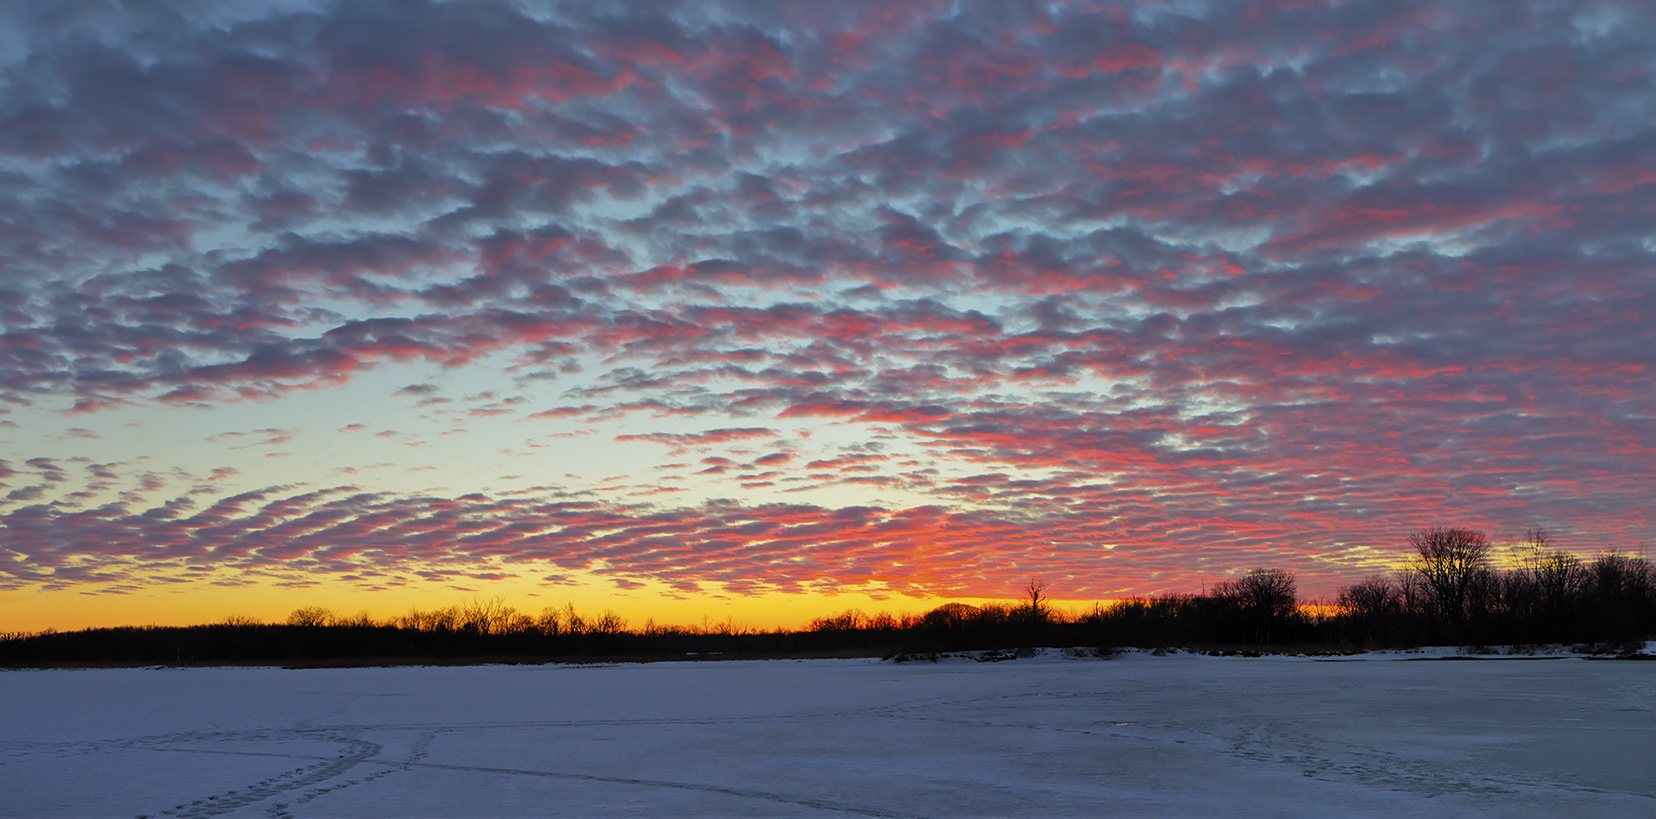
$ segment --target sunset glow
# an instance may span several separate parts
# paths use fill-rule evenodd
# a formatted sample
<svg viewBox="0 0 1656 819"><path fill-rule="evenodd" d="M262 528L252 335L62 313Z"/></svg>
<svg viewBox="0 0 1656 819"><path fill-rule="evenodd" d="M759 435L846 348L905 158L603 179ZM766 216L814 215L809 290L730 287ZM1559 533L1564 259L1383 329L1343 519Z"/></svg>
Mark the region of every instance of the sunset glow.
<svg viewBox="0 0 1656 819"><path fill-rule="evenodd" d="M0 631L266 618L314 604L378 617L495 595L526 611L569 603L630 618L793 627L844 608L920 612L950 600L1008 599L1038 576L1061 607L1135 595L1193 591L1256 566L1294 571L1306 599L1401 563L1411 530L1446 524L1479 529L1503 545L1540 523L1569 551L1652 553L1656 475L1656 7L1641 2L1249 0L1245 2L285 2L16 5L0 13Z"/></svg>

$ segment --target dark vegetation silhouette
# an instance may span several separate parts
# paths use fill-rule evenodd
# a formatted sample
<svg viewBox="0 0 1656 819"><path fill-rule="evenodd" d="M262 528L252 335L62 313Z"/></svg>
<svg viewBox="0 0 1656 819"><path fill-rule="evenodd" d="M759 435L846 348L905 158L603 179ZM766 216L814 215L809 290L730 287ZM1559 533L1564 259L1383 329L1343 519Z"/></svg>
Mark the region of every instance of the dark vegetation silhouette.
<svg viewBox="0 0 1656 819"><path fill-rule="evenodd" d="M1503 571L1493 568L1490 543L1482 533L1460 528L1428 528L1409 537L1418 557L1393 577L1376 576L1339 590L1336 641L1367 647L1396 647L1428 644L1503 645L1578 643L1613 645L1641 639L1656 633L1656 572L1648 560L1611 551L1586 562L1557 548L1547 530L1537 527L1525 531L1525 552L1517 567Z"/></svg>
<svg viewBox="0 0 1656 819"><path fill-rule="evenodd" d="M1495 645L1584 644L1595 650L1616 651L1656 633L1656 571L1646 559L1610 551L1586 561L1556 548L1549 533L1538 527L1526 531L1523 556L1516 568L1496 570L1487 536L1465 528L1437 527L1412 533L1413 560L1392 576L1377 575L1343 587L1330 605L1300 602L1292 572L1258 567L1202 593L1126 599L1079 614L1060 613L1048 602L1046 581L1030 579L1017 603L974 606L951 602L919 615L866 614L855 609L814 619L806 629L761 631L726 622L691 626L659 625L650 620L636 628L612 611L584 615L571 604L530 615L495 597L376 621L367 612L347 616L316 606L295 609L283 624L263 624L242 616L191 627L129 627L0 635L0 666L278 663L308 665L863 656L935 657L941 653L1033 647L1183 647L1227 653L1273 651L1341 651L1433 645Z"/></svg>

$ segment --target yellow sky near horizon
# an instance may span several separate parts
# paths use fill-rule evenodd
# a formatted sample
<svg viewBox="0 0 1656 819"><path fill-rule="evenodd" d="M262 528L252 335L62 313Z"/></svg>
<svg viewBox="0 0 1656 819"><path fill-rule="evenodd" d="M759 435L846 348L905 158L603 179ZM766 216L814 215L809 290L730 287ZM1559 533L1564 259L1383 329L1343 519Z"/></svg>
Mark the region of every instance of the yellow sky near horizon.
<svg viewBox="0 0 1656 819"><path fill-rule="evenodd" d="M87 594L76 590L0 592L0 633L35 633L49 629L61 631L124 626L180 626L216 623L236 615L267 623L282 623L295 608L320 605L344 616L367 612L376 622L407 613L410 609L431 610L481 599L501 598L505 604L532 616L547 607L573 606L585 616L614 611L636 629L651 619L658 624L697 625L731 622L738 627L764 630L805 628L812 619L856 609L865 613L920 614L952 601L970 604L1007 603L1012 599L927 597L859 593L672 596L645 589L603 594L586 587L544 588L505 586L470 592L434 588L369 591L324 588L288 589L252 584L240 587L182 585L125 594ZM1089 610L1095 601L1052 600L1059 610Z"/></svg>

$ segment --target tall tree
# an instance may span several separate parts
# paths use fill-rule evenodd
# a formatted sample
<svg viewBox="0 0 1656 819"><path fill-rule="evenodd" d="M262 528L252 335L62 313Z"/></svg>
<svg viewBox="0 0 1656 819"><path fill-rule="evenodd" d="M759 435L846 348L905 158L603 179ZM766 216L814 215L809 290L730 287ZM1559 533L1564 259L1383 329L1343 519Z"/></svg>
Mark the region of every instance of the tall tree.
<svg viewBox="0 0 1656 819"><path fill-rule="evenodd" d="M1276 569L1254 568L1237 580L1221 582L1215 586L1213 597L1238 615L1244 631L1243 638L1250 641L1270 643L1274 635L1280 636L1280 628L1292 620L1297 612L1296 579L1292 573Z"/></svg>
<svg viewBox="0 0 1656 819"><path fill-rule="evenodd" d="M1050 586L1046 581L1031 578L1024 589L1024 597L1028 601L1024 610L1030 622L1045 622L1050 619L1050 606L1044 602L1045 598L1044 592Z"/></svg>
<svg viewBox="0 0 1656 819"><path fill-rule="evenodd" d="M1483 532L1457 527L1433 527L1410 534L1409 541L1418 555L1412 567L1420 576L1428 604L1438 616L1453 624L1464 624L1470 613L1468 604L1479 582L1487 571L1491 544Z"/></svg>

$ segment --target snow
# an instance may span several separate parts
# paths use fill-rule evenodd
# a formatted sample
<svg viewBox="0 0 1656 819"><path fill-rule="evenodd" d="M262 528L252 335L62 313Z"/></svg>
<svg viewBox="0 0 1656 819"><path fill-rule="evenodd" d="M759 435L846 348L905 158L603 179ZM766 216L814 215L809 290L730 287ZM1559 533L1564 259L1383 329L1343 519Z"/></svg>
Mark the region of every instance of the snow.
<svg viewBox="0 0 1656 819"><path fill-rule="evenodd" d="M683 662L635 665L431 667L294 670L263 668L58 670L0 672L0 816L114 817L853 816L902 817L1001 816L1656 816L1656 662L1591 661L1569 656L1443 662L1445 654L1375 654L1345 662L1313 658L1127 654L1106 661L1047 653L1003 662L892 663L869 660Z"/></svg>

